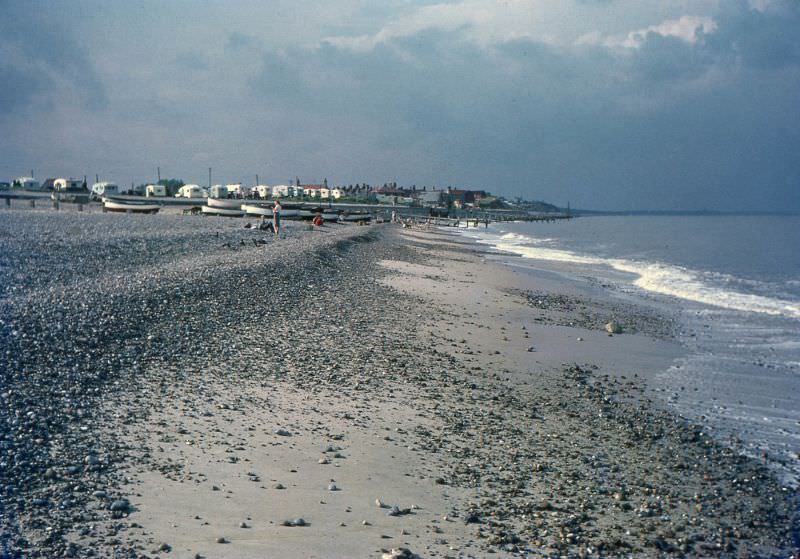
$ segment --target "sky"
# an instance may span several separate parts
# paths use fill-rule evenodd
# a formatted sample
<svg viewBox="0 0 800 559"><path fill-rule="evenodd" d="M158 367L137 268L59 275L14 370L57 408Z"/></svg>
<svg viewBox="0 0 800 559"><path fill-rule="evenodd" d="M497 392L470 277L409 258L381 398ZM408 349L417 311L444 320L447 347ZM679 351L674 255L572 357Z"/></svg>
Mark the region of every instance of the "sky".
<svg viewBox="0 0 800 559"><path fill-rule="evenodd" d="M182 1L0 1L0 181L34 173L38 178L87 175L123 184L153 182L157 174L206 185L210 166L214 183L286 183L298 176L302 182L359 183L471 188L592 210L717 210L800 211L800 2L794 0L459 0L450 1L368 0Z"/></svg>

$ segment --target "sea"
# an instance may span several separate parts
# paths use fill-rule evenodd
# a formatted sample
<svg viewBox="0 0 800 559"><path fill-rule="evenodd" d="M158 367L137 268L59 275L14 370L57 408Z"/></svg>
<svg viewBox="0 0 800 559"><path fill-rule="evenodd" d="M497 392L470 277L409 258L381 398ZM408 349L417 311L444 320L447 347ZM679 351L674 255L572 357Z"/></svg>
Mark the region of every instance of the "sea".
<svg viewBox="0 0 800 559"><path fill-rule="evenodd" d="M555 271L576 280L602 286L647 305L660 307L678 322L677 340L686 350L667 369L656 374L652 388L678 414L701 425L720 440L757 459L766 461L788 486L797 487L800 480L800 216L735 215L647 216L592 216L552 222L498 222L487 227L460 229L462 234L522 261L533 268Z"/></svg>

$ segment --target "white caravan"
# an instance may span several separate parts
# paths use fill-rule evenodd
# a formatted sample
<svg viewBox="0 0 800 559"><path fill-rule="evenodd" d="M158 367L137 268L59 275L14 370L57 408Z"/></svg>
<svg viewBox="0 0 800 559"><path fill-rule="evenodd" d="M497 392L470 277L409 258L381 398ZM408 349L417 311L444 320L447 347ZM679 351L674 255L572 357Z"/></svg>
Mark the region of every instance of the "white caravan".
<svg viewBox="0 0 800 559"><path fill-rule="evenodd" d="M146 197L162 197L166 196L166 188L164 185L150 184L145 188Z"/></svg>
<svg viewBox="0 0 800 559"><path fill-rule="evenodd" d="M62 192L65 191L73 191L82 189L83 181L76 179L68 178L58 178L53 182L53 187L54 191Z"/></svg>
<svg viewBox="0 0 800 559"><path fill-rule="evenodd" d="M40 190L41 186L40 182L31 177L18 177L12 181L12 187L30 190Z"/></svg>
<svg viewBox="0 0 800 559"><path fill-rule="evenodd" d="M211 198L227 198L228 194L228 190L226 186L219 184L211 186L209 193Z"/></svg>
<svg viewBox="0 0 800 559"><path fill-rule="evenodd" d="M100 199L103 197L112 196L120 194L119 187L115 183L109 182L100 182L92 184L91 193L92 198L96 199Z"/></svg>
<svg viewBox="0 0 800 559"><path fill-rule="evenodd" d="M182 186L175 195L176 198L202 198L207 196L207 192L198 185L196 184L188 184Z"/></svg>

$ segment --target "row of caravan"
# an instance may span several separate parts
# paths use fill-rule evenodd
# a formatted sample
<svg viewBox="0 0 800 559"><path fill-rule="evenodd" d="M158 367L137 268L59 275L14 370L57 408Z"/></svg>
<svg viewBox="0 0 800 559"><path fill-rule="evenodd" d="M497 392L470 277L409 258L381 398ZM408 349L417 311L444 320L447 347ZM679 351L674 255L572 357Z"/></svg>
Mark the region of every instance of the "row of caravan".
<svg viewBox="0 0 800 559"><path fill-rule="evenodd" d="M253 198L259 198L263 199L283 197L299 197L303 195L304 191L303 187L284 185L278 185L274 186L262 185L249 186L238 183L231 184L216 184L207 189L194 184L183 185L175 196L187 198L201 198L224 199L232 198L236 199Z"/></svg>
<svg viewBox="0 0 800 559"><path fill-rule="evenodd" d="M294 197L329 198L337 199L344 195L342 189L318 185L297 186L284 184L271 186L262 184L250 186L239 183L217 184L207 188L194 184L182 185L174 196L180 198L248 199L253 198L267 199L271 198ZM85 180L67 178L47 179L43 184L31 177L19 177L8 185L12 188L19 188L29 190L44 190L62 192L88 191L91 197L96 199L130 193L134 193L148 197L166 197L168 193L166 186L159 184L151 184L129 189L121 189L116 183L107 181L95 183L88 189Z"/></svg>
<svg viewBox="0 0 800 559"><path fill-rule="evenodd" d="M99 182L92 185L91 192L92 197L99 200L104 197L109 197L121 194L122 193L118 185L112 182ZM151 185L146 185L145 194L148 197L161 197L166 196L166 187L162 185Z"/></svg>

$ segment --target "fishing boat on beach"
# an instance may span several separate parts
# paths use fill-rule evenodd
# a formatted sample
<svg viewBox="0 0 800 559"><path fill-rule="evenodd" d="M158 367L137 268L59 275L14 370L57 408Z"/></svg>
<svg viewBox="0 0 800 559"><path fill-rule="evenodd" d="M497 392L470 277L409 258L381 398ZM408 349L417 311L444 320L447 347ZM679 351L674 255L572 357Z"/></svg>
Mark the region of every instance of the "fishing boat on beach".
<svg viewBox="0 0 800 559"><path fill-rule="evenodd" d="M241 210L245 212L245 214L250 216L269 217L273 217L273 212L272 207L254 204L241 204Z"/></svg>
<svg viewBox="0 0 800 559"><path fill-rule="evenodd" d="M327 221L338 221L340 216L340 211L332 209L325 209L321 211L322 220Z"/></svg>
<svg viewBox="0 0 800 559"><path fill-rule="evenodd" d="M286 219L300 219L300 212L303 204L291 203L282 203L280 213L281 218Z"/></svg>
<svg viewBox="0 0 800 559"><path fill-rule="evenodd" d="M230 208L216 207L204 206L200 209L204 215L220 216L225 217L241 217L245 215L245 213L240 207L236 208Z"/></svg>
<svg viewBox="0 0 800 559"><path fill-rule="evenodd" d="M157 204L152 204L129 201L123 201L106 198L102 198L103 208L103 212L133 213L154 214L160 210L161 206Z"/></svg>
<svg viewBox="0 0 800 559"><path fill-rule="evenodd" d="M350 222L367 222L372 219L372 215L367 212L345 212L339 216L339 221Z"/></svg>
<svg viewBox="0 0 800 559"><path fill-rule="evenodd" d="M52 200L65 203L88 204L90 200L90 194L82 192L70 192L67 191L63 192L52 192L50 196Z"/></svg>
<svg viewBox="0 0 800 559"><path fill-rule="evenodd" d="M227 209L231 209L240 210L242 205L242 199L215 198L207 198L207 206L211 208Z"/></svg>

